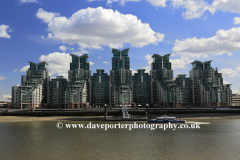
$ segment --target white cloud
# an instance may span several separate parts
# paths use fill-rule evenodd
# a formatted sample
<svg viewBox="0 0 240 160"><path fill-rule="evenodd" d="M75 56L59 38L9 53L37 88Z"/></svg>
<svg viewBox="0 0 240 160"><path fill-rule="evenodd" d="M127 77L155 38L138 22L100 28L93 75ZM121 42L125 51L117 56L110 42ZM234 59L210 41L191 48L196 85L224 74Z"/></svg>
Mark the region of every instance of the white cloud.
<svg viewBox="0 0 240 160"><path fill-rule="evenodd" d="M239 11L240 5L240 1L238 0L213 0L213 2L211 4L206 1L208 0L145 0L148 2L153 6L158 7L167 7L166 1L167 2L170 2L168 3L169 5L168 6L172 6L174 10L175 9L178 8L182 8L184 13L181 15L186 19L190 19L199 18L203 16L204 16L205 12L207 11L212 14L216 13L217 10L224 11L222 12L227 12L240 13L240 9ZM143 0L107 0L107 4L111 6L112 3L115 2L119 3L120 5L124 5L126 1L127 2L129 1L134 2L138 2ZM98 0L87 0L91 2ZM204 19L208 18L206 17L206 15Z"/></svg>
<svg viewBox="0 0 240 160"><path fill-rule="evenodd" d="M231 83L227 81L223 81L223 84L231 84Z"/></svg>
<svg viewBox="0 0 240 160"><path fill-rule="evenodd" d="M101 62L107 64L108 64L108 62L104 61L106 62Z"/></svg>
<svg viewBox="0 0 240 160"><path fill-rule="evenodd" d="M145 0L148 2L152 5L154 6L161 7L166 7L166 2L169 0Z"/></svg>
<svg viewBox="0 0 240 160"><path fill-rule="evenodd" d="M63 45L58 48L65 52L65 51L69 48L65 46Z"/></svg>
<svg viewBox="0 0 240 160"><path fill-rule="evenodd" d="M74 54L80 56L84 54L90 53L89 52L85 50L81 50L81 51L72 52L72 54Z"/></svg>
<svg viewBox="0 0 240 160"><path fill-rule="evenodd" d="M12 96L10 95L3 95L3 98L0 99L0 101L4 101L7 102L8 100L8 102L12 100L7 99L10 98L11 99Z"/></svg>
<svg viewBox="0 0 240 160"><path fill-rule="evenodd" d="M21 72L25 72L29 69L27 68L30 68L30 65L26 65L28 66L25 66L18 71Z"/></svg>
<svg viewBox="0 0 240 160"><path fill-rule="evenodd" d="M68 72L61 72L63 73L59 73L58 76L62 76L67 79L68 79Z"/></svg>
<svg viewBox="0 0 240 160"><path fill-rule="evenodd" d="M75 49L73 48L69 49L73 51Z"/></svg>
<svg viewBox="0 0 240 160"><path fill-rule="evenodd" d="M234 24L240 24L240 18L238 17L234 17Z"/></svg>
<svg viewBox="0 0 240 160"><path fill-rule="evenodd" d="M44 36L42 34L41 38L44 40Z"/></svg>
<svg viewBox="0 0 240 160"><path fill-rule="evenodd" d="M151 69L151 66L143 66L142 69L146 69L145 72L146 73L150 73Z"/></svg>
<svg viewBox="0 0 240 160"><path fill-rule="evenodd" d="M148 61L148 66L149 64L150 66L153 61L152 55L147 54L145 57L147 61L148 59L147 63Z"/></svg>
<svg viewBox="0 0 240 160"><path fill-rule="evenodd" d="M6 25L2 24L1 26L0 24L0 38L10 38L11 36L6 32L11 32L11 30L10 30L8 25Z"/></svg>
<svg viewBox="0 0 240 160"><path fill-rule="evenodd" d="M223 77L235 77L240 75L237 73L237 69L235 70L234 70L230 68L223 68L218 72L221 73L222 73Z"/></svg>
<svg viewBox="0 0 240 160"><path fill-rule="evenodd" d="M15 69L14 72L15 72L19 69Z"/></svg>
<svg viewBox="0 0 240 160"><path fill-rule="evenodd" d="M158 7L167 7L166 2L170 1L169 6L173 6L173 9L179 8L183 8L184 9L184 13L181 15L186 19L190 19L199 18L204 15L205 12L208 11L212 14L214 14L216 11L215 6L212 5L208 3L203 0L145 0L148 2L153 6ZM142 0L108 0L106 4L110 5L114 2L119 2L120 5L124 5L126 1L138 2ZM97 1L95 0L88 0L91 1Z"/></svg>
<svg viewBox="0 0 240 160"><path fill-rule="evenodd" d="M147 54L145 57L148 63L148 66L142 66L142 69L146 69L145 73L146 71L146 73L150 73L151 68L151 64L153 61L152 55Z"/></svg>
<svg viewBox="0 0 240 160"><path fill-rule="evenodd" d="M112 6L110 5L114 2L119 2L120 5L124 6L125 2L137 2L142 0L107 0L107 5L108 5ZM96 1L94 0L87 0L90 1Z"/></svg>
<svg viewBox="0 0 240 160"><path fill-rule="evenodd" d="M99 56L98 59L101 59L103 57Z"/></svg>
<svg viewBox="0 0 240 160"><path fill-rule="evenodd" d="M172 69L177 69L181 68L182 69L186 69L186 65L192 62L194 60L192 60L185 56L180 57L182 58L176 59L170 59L170 61L172 65Z"/></svg>
<svg viewBox="0 0 240 160"><path fill-rule="evenodd" d="M238 0L214 0L212 4L213 7L222 11L227 12L240 13L240 9L239 11L240 5L240 1Z"/></svg>
<svg viewBox="0 0 240 160"><path fill-rule="evenodd" d="M235 94L239 94L240 92L240 90L238 89L232 89L232 93Z"/></svg>
<svg viewBox="0 0 240 160"><path fill-rule="evenodd" d="M138 72L133 70L133 69L129 69L132 71L132 75L135 75L133 74Z"/></svg>
<svg viewBox="0 0 240 160"><path fill-rule="evenodd" d="M240 27L238 28L234 28L227 30L219 30L217 31L215 36L208 38L203 38L197 39L196 37L192 38L189 38L181 41L177 39L175 42L175 45L172 50L175 52L177 52L176 55L181 54L188 54L188 56L202 56L207 58L208 54L215 55L220 55L225 54L232 55L232 52L239 51L240 51Z"/></svg>
<svg viewBox="0 0 240 160"><path fill-rule="evenodd" d="M190 19L199 18L207 11L208 11L213 14L214 12L215 14L215 8L203 0L171 0L173 8L178 8L180 7L185 9L186 11L181 15L186 19Z"/></svg>
<svg viewBox="0 0 240 160"><path fill-rule="evenodd" d="M89 62L90 65L94 65L94 63L93 62Z"/></svg>
<svg viewBox="0 0 240 160"><path fill-rule="evenodd" d="M37 18L42 19L44 23L50 23L54 20L53 19L59 16L59 14L55 13L47 12L45 11L41 8L40 8L37 13L36 16ZM50 38L50 35L49 36Z"/></svg>
<svg viewBox="0 0 240 160"><path fill-rule="evenodd" d="M20 3L40 3L36 0L19 0Z"/></svg>
<svg viewBox="0 0 240 160"><path fill-rule="evenodd" d="M59 75L67 73L70 68L70 63L72 60L71 56L67 53L63 53L55 52L53 53L51 53L47 55L41 55L39 58L40 61L46 61L49 65L48 64L48 69L50 70L52 75L56 74L57 72Z"/></svg>
<svg viewBox="0 0 240 160"><path fill-rule="evenodd" d="M0 77L0 81L6 79L8 78L6 78L1 75Z"/></svg>
<svg viewBox="0 0 240 160"><path fill-rule="evenodd" d="M44 22L48 24L48 32L49 30L48 38L56 40L60 40L67 44L71 45L77 43L82 48L90 48L101 49L101 46L108 46L114 48L119 48L123 47L126 42L136 47L142 47L151 44L157 44L163 40L165 34L158 33L153 31L150 27L148 23L142 23L136 16L129 14L122 14L118 11L114 11L111 9L104 9L100 7L97 8L89 8L80 10L75 13L69 18L64 17L60 16L56 13L47 12L40 8L37 13L36 16Z"/></svg>

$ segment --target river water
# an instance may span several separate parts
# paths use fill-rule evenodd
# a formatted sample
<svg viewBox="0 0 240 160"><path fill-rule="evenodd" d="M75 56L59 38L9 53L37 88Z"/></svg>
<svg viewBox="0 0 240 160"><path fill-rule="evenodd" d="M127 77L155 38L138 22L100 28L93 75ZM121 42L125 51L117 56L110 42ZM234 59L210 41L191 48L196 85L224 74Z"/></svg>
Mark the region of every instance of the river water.
<svg viewBox="0 0 240 160"><path fill-rule="evenodd" d="M21 159L25 160L36 159L94 159L115 159L119 160L126 159L148 160L159 159L168 159L172 160L176 159L191 160L213 159L220 160L240 160L240 119L225 119L223 120L197 120L199 121L210 122L211 124L200 125L201 129L178 129L174 130L170 129L165 130L161 129L152 130L148 129L134 129L130 131L127 129L109 129L106 131L103 129L69 129L65 128L59 129L56 126L56 122L16 122L0 123L0 159L4 159L8 160L13 159ZM81 123L86 125L90 122L71 121L63 123ZM118 122L105 122L91 122L94 123L102 124L109 123L120 123ZM119 122L122 123L134 123L132 122ZM140 124L145 122L136 122Z"/></svg>

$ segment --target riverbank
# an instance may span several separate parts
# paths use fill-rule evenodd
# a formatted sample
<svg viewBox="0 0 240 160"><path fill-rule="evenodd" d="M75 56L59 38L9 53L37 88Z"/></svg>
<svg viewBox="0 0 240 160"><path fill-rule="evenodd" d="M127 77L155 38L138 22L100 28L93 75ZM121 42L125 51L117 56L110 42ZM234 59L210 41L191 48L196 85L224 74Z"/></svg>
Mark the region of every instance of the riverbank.
<svg viewBox="0 0 240 160"><path fill-rule="evenodd" d="M0 123L11 122L24 122L43 121L54 121L58 122L67 121L105 121L104 116L60 116L42 117L24 116L0 116ZM235 119L240 119L240 115L234 114L211 114L212 113L206 114L207 113L203 114L170 114L167 116L173 116L177 118L177 119L192 120L208 120ZM161 116L162 115L149 115L149 119L154 118Z"/></svg>

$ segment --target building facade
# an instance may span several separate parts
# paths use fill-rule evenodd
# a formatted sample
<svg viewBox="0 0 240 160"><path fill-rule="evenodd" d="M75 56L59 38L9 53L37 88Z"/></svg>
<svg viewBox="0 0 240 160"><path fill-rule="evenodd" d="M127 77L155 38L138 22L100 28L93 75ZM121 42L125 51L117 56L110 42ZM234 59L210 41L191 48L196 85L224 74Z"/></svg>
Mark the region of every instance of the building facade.
<svg viewBox="0 0 240 160"><path fill-rule="evenodd" d="M197 106L205 106L209 107L216 106L230 106L232 103L232 92L230 88L230 85L224 85L223 82L222 74L217 72L217 68L215 71L211 66L211 61L202 62L198 61L191 62L192 66L192 70L189 72L190 78L192 82L193 104Z"/></svg>
<svg viewBox="0 0 240 160"><path fill-rule="evenodd" d="M146 105L151 103L151 78L149 74L144 72L147 69L139 69L138 68L137 73L134 74L132 78L133 82L133 101L138 105Z"/></svg>
<svg viewBox="0 0 240 160"><path fill-rule="evenodd" d="M66 78L63 78L63 76L57 76L56 78L52 78L49 84L49 106L50 108L54 108L65 107L63 106L64 102L64 94L68 86L68 82Z"/></svg>
<svg viewBox="0 0 240 160"><path fill-rule="evenodd" d="M70 64L70 69L68 72L68 86L65 92L64 99L65 104L65 108L70 108L75 109L83 107L88 107L91 102L91 72L89 67L90 65L88 62L88 58L89 58L87 54L80 56L76 56L78 55L71 54L72 58L72 62Z"/></svg>
<svg viewBox="0 0 240 160"><path fill-rule="evenodd" d="M130 59L128 56L129 49L127 49L120 51L116 49L112 49L113 56L112 61L112 70L110 70L110 74L109 91L109 100L110 106L117 106L125 104L128 105L134 105L133 102L132 83L132 72L130 69Z"/></svg>
<svg viewBox="0 0 240 160"><path fill-rule="evenodd" d="M26 72L26 76L22 76L21 81L21 86L13 86L12 89L12 105L16 108L22 108L20 109L27 108L46 107L49 103L49 90L50 74L47 68L48 64L49 63L43 62L41 62L37 64L32 62L28 62L30 63L30 67Z"/></svg>
<svg viewBox="0 0 240 160"><path fill-rule="evenodd" d="M112 107L118 107L124 105L135 107L136 105L141 106L148 104L152 107L169 107L176 108L190 105L211 107L230 106L232 105L232 95L231 84L224 85L222 74L218 70L211 67L211 61L202 62L198 61L191 62L192 68L187 78L185 74L179 75L173 80L173 72L170 60L170 53L163 56L156 54L152 55L153 60L151 67L150 75L143 69L138 69L136 74L132 75L132 71L130 67L129 49L125 49L121 51L116 49L112 49L112 68L109 75L102 69L97 69L95 74L94 72L92 77L87 54L79 56L71 54L72 60L68 74L68 80L60 76L50 80L50 73L47 68L49 63L43 62L37 63L29 62L30 66L25 75L21 79L21 86L12 86L12 105L16 108L33 108L42 107L75 109L85 107L102 107L106 104Z"/></svg>
<svg viewBox="0 0 240 160"><path fill-rule="evenodd" d="M180 89L173 80L173 71L171 66L171 62L169 60L170 54L165 55L163 56L156 54L152 55L153 61L151 65L151 69L150 73L151 77L151 102L153 106L170 107L182 107L182 100L183 100L182 96L182 92Z"/></svg>
<svg viewBox="0 0 240 160"><path fill-rule="evenodd" d="M93 107L102 107L106 104L109 104L109 77L107 73L106 72L105 74L103 69L96 69L97 73L93 73L93 76L91 78L91 89L92 101Z"/></svg>

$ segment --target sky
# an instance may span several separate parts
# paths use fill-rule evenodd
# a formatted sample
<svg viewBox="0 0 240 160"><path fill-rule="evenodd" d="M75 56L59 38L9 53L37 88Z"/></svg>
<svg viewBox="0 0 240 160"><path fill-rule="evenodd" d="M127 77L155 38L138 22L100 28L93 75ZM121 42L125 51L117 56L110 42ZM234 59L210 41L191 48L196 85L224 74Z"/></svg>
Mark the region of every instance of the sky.
<svg viewBox="0 0 240 160"><path fill-rule="evenodd" d="M225 84L232 84L231 88L235 94L240 92L240 53L240 0L67 0L2 0L0 3L0 101L7 101L11 96L11 92L12 86L21 85L21 76L26 75L26 71L29 66L29 61L36 63L45 61L49 64L48 69L50 70L52 78L61 75L67 78L67 74L70 67L71 58L70 54L74 54L78 55L89 54L89 59L91 74L96 73L96 69L104 69L107 74L111 69L112 47L121 50L129 48L130 66L134 73L138 69L145 68L147 73L151 69L152 55L157 54L163 55L167 54L171 54L170 58L174 72L174 78L179 74L187 74L188 77L191 69L191 62L198 60L202 62L212 60L212 67L217 68L219 72L223 74Z"/></svg>

